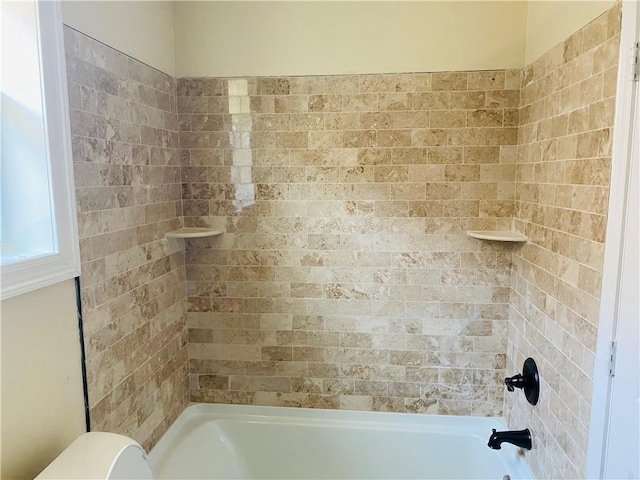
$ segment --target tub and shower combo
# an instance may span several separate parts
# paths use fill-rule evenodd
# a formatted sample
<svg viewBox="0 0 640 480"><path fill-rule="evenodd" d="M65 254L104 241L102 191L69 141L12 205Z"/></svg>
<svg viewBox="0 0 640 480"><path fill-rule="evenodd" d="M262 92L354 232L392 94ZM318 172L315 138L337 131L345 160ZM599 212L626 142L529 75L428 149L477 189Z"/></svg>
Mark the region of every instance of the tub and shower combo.
<svg viewBox="0 0 640 480"><path fill-rule="evenodd" d="M500 419L493 418L371 412L216 404L193 404L185 409L148 455L130 438L117 434L102 432L85 433L77 439L38 476L35 480L85 479L124 480L201 479L495 479L501 480L533 479L519 446L530 450L532 442L529 430L497 432L504 426ZM486 443L486 431L493 431Z"/></svg>
<svg viewBox="0 0 640 480"><path fill-rule="evenodd" d="M502 479L533 479L524 459L522 449L512 444L503 443L500 450L492 450L486 444L492 429L505 430L501 419L493 418L308 409L210 404L193 404L186 409L149 454L157 478L162 479Z"/></svg>
<svg viewBox="0 0 640 480"><path fill-rule="evenodd" d="M500 418L413 414L218 404L193 404L185 409L147 456L136 442L125 436L101 432L83 434L38 476L36 480L50 480L64 478L97 478L109 480L208 479L358 479L534 479L523 456L534 446L530 430L506 431ZM508 389L522 388L530 404L537 404L539 384L534 360L527 359L522 374L504 380Z"/></svg>
<svg viewBox="0 0 640 480"><path fill-rule="evenodd" d="M213 404L192 404L183 412L151 451L149 458L158 479L529 479L533 478L524 457L534 444L530 430L506 431L501 418L371 412ZM505 386L510 392L520 388L532 407L538 403L540 382L536 362L529 357L524 363L522 373L505 379Z"/></svg>

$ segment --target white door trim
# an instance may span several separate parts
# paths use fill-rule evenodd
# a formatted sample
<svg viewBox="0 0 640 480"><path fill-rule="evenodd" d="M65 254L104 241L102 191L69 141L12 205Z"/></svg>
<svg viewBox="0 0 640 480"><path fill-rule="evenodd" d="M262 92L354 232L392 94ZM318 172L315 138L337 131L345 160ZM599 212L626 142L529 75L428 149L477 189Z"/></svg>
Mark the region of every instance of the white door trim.
<svg viewBox="0 0 640 480"><path fill-rule="evenodd" d="M586 478L603 478L606 450L606 440L609 422L609 403L611 392L611 377L609 373L611 343L616 337L618 305L620 289L620 269L624 244L625 220L628 213L628 202L629 176L634 126L638 130L638 120L635 118L638 100L638 82L632 82L633 68L631 57L633 47L638 40L640 8L636 0L624 0L622 4L622 22L613 141L611 179L606 239L604 257L601 300L596 355L594 368L592 404L587 455Z"/></svg>

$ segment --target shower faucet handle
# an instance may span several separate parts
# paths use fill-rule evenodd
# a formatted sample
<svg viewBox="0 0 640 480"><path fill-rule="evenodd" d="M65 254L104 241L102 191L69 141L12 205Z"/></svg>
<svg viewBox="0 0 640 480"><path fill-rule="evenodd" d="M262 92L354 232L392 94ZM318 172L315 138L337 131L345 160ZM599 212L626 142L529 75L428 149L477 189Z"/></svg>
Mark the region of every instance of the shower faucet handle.
<svg viewBox="0 0 640 480"><path fill-rule="evenodd" d="M505 378L504 382L506 386L508 391L513 392L515 388L520 388L518 389L524 388L525 385L524 378L521 374L517 374L517 375L510 377Z"/></svg>
<svg viewBox="0 0 640 480"><path fill-rule="evenodd" d="M532 405L536 405L539 397L539 376L536 363L532 358L527 358L524 363L522 373L509 377L505 378L504 382L509 392L513 392L516 388L523 389L528 402Z"/></svg>

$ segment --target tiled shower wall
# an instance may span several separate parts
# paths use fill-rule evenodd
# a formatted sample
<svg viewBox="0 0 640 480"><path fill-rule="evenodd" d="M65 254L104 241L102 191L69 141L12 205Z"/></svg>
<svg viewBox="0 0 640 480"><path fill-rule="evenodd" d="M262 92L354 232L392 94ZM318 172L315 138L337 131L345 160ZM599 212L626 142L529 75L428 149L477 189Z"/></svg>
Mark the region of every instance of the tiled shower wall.
<svg viewBox="0 0 640 480"><path fill-rule="evenodd" d="M584 478L598 318L610 172L611 145L619 45L620 8L618 4L524 69L521 102L516 191L516 227L530 236L530 242L513 255L512 293L508 353L508 372L519 372L525 357L532 356L538 361L542 381L540 402L535 408L528 405L522 395L508 395L506 416L512 429L530 427L535 434L536 448L529 453L529 460L537 478Z"/></svg>
<svg viewBox="0 0 640 480"><path fill-rule="evenodd" d="M508 395L506 415L512 428L531 427L541 447L527 454L538 477L579 478L584 470L608 188L610 148L619 28L618 6L527 67L520 92L520 71L238 79L187 79L175 80L72 30L65 31L82 262L82 296L93 429L129 434L149 448L190 399L197 401L462 414L501 415L504 375L519 372L525 356L538 358L543 384L540 404L532 409L520 395ZM511 221L532 238L525 246L476 241L465 236L464 230L511 228ZM180 241L164 241L164 234L182 225L212 225L225 232L219 237L186 241L186 263Z"/></svg>
<svg viewBox="0 0 640 480"><path fill-rule="evenodd" d="M74 165L82 265L81 290L92 428L129 435L146 447L151 447L185 406L188 399L186 332L185 262L182 246L164 240L165 232L181 226L181 195L175 88L175 80L65 26L65 40Z"/></svg>
<svg viewBox="0 0 640 480"><path fill-rule="evenodd" d="M234 79L198 78L178 80L178 109L183 168L185 225L214 225L225 232L218 237L187 242L188 315L191 401L459 414L502 415L511 252L509 244L477 241L464 235L467 229L507 229L512 223L520 78L520 71Z"/></svg>

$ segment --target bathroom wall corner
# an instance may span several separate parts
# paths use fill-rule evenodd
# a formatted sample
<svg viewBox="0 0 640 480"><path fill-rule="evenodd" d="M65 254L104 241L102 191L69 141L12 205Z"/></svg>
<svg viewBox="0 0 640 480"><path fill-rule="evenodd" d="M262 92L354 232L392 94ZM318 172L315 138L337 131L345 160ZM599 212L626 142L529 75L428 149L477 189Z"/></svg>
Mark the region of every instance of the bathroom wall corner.
<svg viewBox="0 0 640 480"><path fill-rule="evenodd" d="M542 383L539 403L534 407L528 404L523 395L509 394L505 396L505 416L511 428L529 428L535 433L536 447L526 456L537 478L584 478L599 309L611 160L611 143L614 115L620 32L620 2L610 9L577 31L524 68L521 96L516 184L515 227L529 237L529 242L513 255L507 359L507 370L512 374L519 372L525 359L530 356L537 361Z"/></svg>
<svg viewBox="0 0 640 480"><path fill-rule="evenodd" d="M178 149L178 127L175 79L66 26L65 41L73 155L82 267L80 279L92 429L121 433L135 439L149 450L186 405L188 400L187 334L186 329L186 271L183 247L179 241L165 239L165 234L182 226L181 164Z"/></svg>

